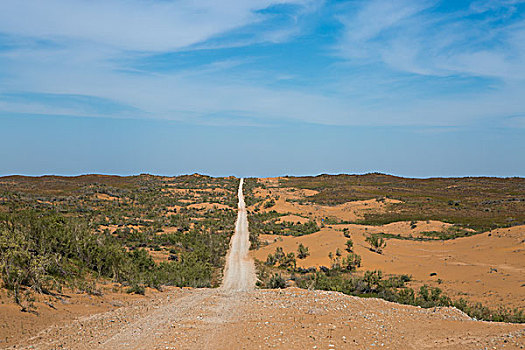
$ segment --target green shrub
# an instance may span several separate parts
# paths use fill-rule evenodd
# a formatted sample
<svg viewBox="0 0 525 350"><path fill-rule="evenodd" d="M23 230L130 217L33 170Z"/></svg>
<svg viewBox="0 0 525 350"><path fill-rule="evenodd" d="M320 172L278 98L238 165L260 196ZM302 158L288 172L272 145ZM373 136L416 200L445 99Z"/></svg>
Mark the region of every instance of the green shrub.
<svg viewBox="0 0 525 350"><path fill-rule="evenodd" d="M381 254L384 247L385 249L386 245L386 240L382 237L379 235L375 234L371 234L366 237L365 241L369 243L370 245L370 250L379 253L377 254Z"/></svg>
<svg viewBox="0 0 525 350"><path fill-rule="evenodd" d="M268 288L273 289L281 289L286 288L286 282L284 278L279 274L275 273L270 279L268 284Z"/></svg>
<svg viewBox="0 0 525 350"><path fill-rule="evenodd" d="M264 205L264 208L267 208L265 209L273 207L275 204L275 200L273 199L269 199L271 200L266 201Z"/></svg>
<svg viewBox="0 0 525 350"><path fill-rule="evenodd" d="M353 250L353 241L350 239L348 239L345 244L346 245L346 249L348 252L352 252Z"/></svg>
<svg viewBox="0 0 525 350"><path fill-rule="evenodd" d="M126 290L126 293L131 294L136 294L145 295L145 287L142 285L134 284Z"/></svg>
<svg viewBox="0 0 525 350"><path fill-rule="evenodd" d="M304 259L308 256L310 255L309 250L309 248L305 246L301 243L300 243L298 247L298 253L297 257L300 259Z"/></svg>
<svg viewBox="0 0 525 350"><path fill-rule="evenodd" d="M274 266L276 264L277 260L275 256L270 253L271 254L268 254L265 264L268 266Z"/></svg>
<svg viewBox="0 0 525 350"><path fill-rule="evenodd" d="M349 253L343 260L342 264L344 269L348 271L354 271L359 267L361 266L361 257L358 255L354 253Z"/></svg>
<svg viewBox="0 0 525 350"><path fill-rule="evenodd" d="M295 270L296 266L296 261L295 254L294 252L290 252L284 256L281 260L280 263L280 267L288 269L292 271Z"/></svg>
<svg viewBox="0 0 525 350"><path fill-rule="evenodd" d="M277 247L275 251L274 256L276 260L276 261L280 263L285 258L285 254L282 247Z"/></svg>

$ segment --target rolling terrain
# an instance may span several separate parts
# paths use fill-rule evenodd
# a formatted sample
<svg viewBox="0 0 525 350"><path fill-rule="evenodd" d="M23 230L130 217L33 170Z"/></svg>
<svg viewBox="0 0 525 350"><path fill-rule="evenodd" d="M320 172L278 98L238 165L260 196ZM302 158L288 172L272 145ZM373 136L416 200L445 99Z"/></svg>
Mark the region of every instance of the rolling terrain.
<svg viewBox="0 0 525 350"><path fill-rule="evenodd" d="M249 208L256 217L261 217L263 221L254 223L261 226L260 248L253 252L253 257L262 262L279 247L285 253L296 252L301 244L309 249L309 255L296 261L297 266L304 269L332 266L339 253L343 258L348 252L346 241L352 240L351 252L361 256L360 266L356 270L357 275L366 271L380 270L387 275L409 275L412 279L408 284L416 289L425 284L442 290L453 299L464 299L497 308L501 306L523 310L525 306L525 226L523 220L525 209L525 182L521 179L440 179L420 180L396 178L384 175L373 174L361 176L323 176L308 178L259 179L253 186L254 204ZM379 254L372 249L366 238L374 235L383 238L386 245ZM315 223L317 231L306 235L298 229L306 222ZM274 224L275 220L288 222L293 225ZM335 185L341 191L332 197ZM379 189L389 197L378 197ZM469 224L478 216L481 220L476 224ZM504 183L510 183L508 191L504 190ZM414 210L416 206L421 208L421 212ZM446 191L452 191L447 197Z"/></svg>
<svg viewBox="0 0 525 350"><path fill-rule="evenodd" d="M519 349L525 347L525 327L521 324L477 321L455 307L439 306L427 308L390 302L376 298L364 298L322 289L315 285L308 289L289 287L285 289L257 289L253 257L263 260L280 245L285 252L296 251L300 242L309 247L309 255L302 259L295 259L295 268L326 267L337 260L336 249L344 251L349 236L353 241L353 251L362 256L362 264L352 273L359 277L367 269L381 269L386 274L412 274L411 286L417 287L426 283L434 283L453 295L454 291L468 291L470 297L496 306L501 296L511 305L522 308L523 297L520 287L505 291L506 283L513 286L522 282L523 228L519 225L472 234L470 230L454 231L448 230L453 223L435 220L423 220L412 223L385 224L379 229L377 225L358 223L367 214L389 214L390 208L403 200L360 199L354 202L331 205L306 203L315 191L283 186L278 179L249 180L240 182L237 193L237 221L225 211L221 211L231 222L229 227L235 231L221 265L224 273L210 273L211 283L216 279L218 288L164 286L157 289L145 285L145 293L123 293L121 285L102 279L97 286L101 293L88 293L72 289L54 297L37 296L34 312L20 312L20 308L3 293L0 338L8 348L54 349L59 348L82 349L183 349L198 348L221 349L259 349L263 348L310 349L365 349L379 347L394 349L442 348L447 349L514 348ZM370 250L366 236L379 231L396 236L388 238L381 254ZM300 282L300 278L290 278L291 267L274 267L270 275L281 274L288 285ZM430 229L455 234L460 231L462 237L441 240L425 233ZM148 249L148 253L161 263L172 248ZM218 210L213 208L202 220L199 215L190 220L190 230ZM187 199L188 202L169 203L170 206L189 206L203 199ZM151 237L170 234L170 226L162 226ZM265 269L258 262L259 287L264 280L261 271ZM148 220L129 224L141 227ZM482 294L493 289L496 297ZM258 216L266 218L265 222L253 221ZM257 231L265 229L269 232L256 236ZM179 189L159 192L182 193ZM498 271L486 272L483 268L491 268ZM117 229L127 226L123 222ZM106 224L104 230L112 228Z"/></svg>

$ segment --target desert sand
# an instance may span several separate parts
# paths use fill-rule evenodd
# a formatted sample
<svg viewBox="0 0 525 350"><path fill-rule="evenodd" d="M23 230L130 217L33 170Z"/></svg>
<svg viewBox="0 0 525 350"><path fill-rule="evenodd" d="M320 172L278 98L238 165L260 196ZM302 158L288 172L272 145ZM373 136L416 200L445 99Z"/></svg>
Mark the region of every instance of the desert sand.
<svg viewBox="0 0 525 350"><path fill-rule="evenodd" d="M353 224L339 224L327 225L316 233L299 237L262 235L261 242L269 244L251 253L254 258L262 261L279 246L286 252L295 252L301 243L309 248L310 255L305 259L297 259L297 266L306 267L330 266L331 262L328 254L340 249L345 256L346 241L350 238L344 237L343 230L347 231L354 244L353 251L362 256L362 265L359 271L379 269L388 274L407 274L415 278L411 285L416 288L425 283L441 288L455 299L462 297L471 301L482 302L489 306L496 307L500 306L525 308L525 225L496 230L472 236L450 240L421 241L392 239L387 239L387 245L382 254L372 252L365 239L369 234L382 232L397 235L419 237L423 232L444 231L453 225L437 221L418 221L414 222L398 222L377 226ZM379 201L375 199L351 202L333 206L305 204L300 203L299 191L288 188L269 187L271 185L277 186L277 179L261 179L260 182L268 186L259 192L259 196L276 198L275 206L263 210L275 210L281 213L292 213L321 223L320 219L326 217L344 221L358 219L367 211L383 211L387 203L394 203L394 200Z"/></svg>

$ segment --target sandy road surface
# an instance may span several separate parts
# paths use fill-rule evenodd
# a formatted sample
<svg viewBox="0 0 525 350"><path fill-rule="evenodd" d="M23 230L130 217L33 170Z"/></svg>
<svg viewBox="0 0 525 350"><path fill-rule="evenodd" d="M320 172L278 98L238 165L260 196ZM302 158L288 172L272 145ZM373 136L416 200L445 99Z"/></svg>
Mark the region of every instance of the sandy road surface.
<svg viewBox="0 0 525 350"><path fill-rule="evenodd" d="M249 349L378 349L521 349L525 348L525 326L474 321L456 309L447 308L427 309L395 304L376 299L362 299L333 292L300 290L295 288L283 290L254 290L255 277L253 261L248 258L249 236L241 182L239 188L239 210L235 234L233 235L224 274L223 285L217 289L172 289L168 292L151 295L130 305L111 311L77 319L70 324L54 325L32 338L18 345L17 349Z"/></svg>
<svg viewBox="0 0 525 350"><path fill-rule="evenodd" d="M252 259L248 255L250 247L247 214L243 193L243 180L241 178L238 193L238 215L235 232L231 241L231 247L226 260L223 282L221 289L226 292L233 292L248 291L253 289L256 281L254 264Z"/></svg>

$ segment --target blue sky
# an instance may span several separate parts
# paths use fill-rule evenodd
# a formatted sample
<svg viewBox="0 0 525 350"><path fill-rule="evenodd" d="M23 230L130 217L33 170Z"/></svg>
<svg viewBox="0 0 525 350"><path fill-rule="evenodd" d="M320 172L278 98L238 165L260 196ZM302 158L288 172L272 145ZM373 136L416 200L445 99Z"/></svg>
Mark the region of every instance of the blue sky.
<svg viewBox="0 0 525 350"><path fill-rule="evenodd" d="M98 0L4 0L0 4L0 174L158 173L167 174L202 172L214 175L264 176L285 174L354 173L377 171L409 176L525 175L525 1L514 0L484 1L369 0L365 1L265 0L244 1Z"/></svg>

